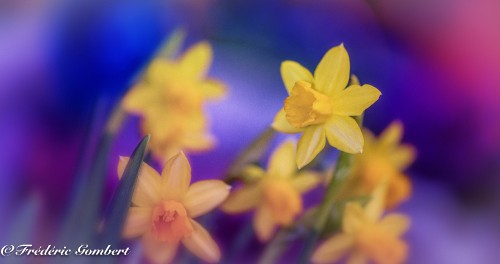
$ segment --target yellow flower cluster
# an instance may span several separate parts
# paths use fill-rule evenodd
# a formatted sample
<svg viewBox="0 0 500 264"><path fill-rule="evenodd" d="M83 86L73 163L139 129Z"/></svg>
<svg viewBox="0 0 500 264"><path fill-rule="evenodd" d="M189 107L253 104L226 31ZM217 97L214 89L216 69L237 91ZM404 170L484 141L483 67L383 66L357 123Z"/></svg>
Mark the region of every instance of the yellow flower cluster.
<svg viewBox="0 0 500 264"><path fill-rule="evenodd" d="M392 209L409 197L411 190L410 180L402 173L415 159L415 151L412 146L400 144L402 136L402 123L394 122L377 138L369 131L361 128L354 118L363 114L365 110L379 99L381 92L371 85L360 85L356 78L352 78L349 86L350 64L348 53L343 45L335 46L325 54L313 74L297 62L285 60L281 67L282 78L289 95L284 101L283 107L275 117L271 127L278 131L291 134L300 134L300 140L289 139L281 143L271 154L265 169L255 165L246 165L240 173L250 175L241 186L230 194L228 185L218 180L201 181L190 185L191 175L190 165L182 151L198 151L210 148L213 144L213 137L209 134L203 107L206 101L222 97L226 87L220 82L206 77L213 57L209 43L202 42L192 47L177 60L157 58L148 67L142 79L125 97L123 105L128 112L140 115L143 133L152 133L152 152L166 163L161 175L144 163L140 173L125 226L123 237L129 238L142 236L145 253L154 263L171 262L180 243L206 262L218 262L221 256L219 248L204 228L193 219L210 211L220 205L222 210L231 215L254 210L253 226L258 239L264 243L272 239L278 227L291 227L304 210L302 195L316 187L322 180L319 173L301 169L312 161L328 143L343 152L354 154L354 160L340 197L346 199L354 197L372 195L365 207L359 202L347 203L343 212L341 230L319 246L310 260L316 263L329 263L347 259L348 263L365 263L370 260L376 263L403 263L407 255L407 246L400 236L409 228L409 218L400 214L383 215L385 209ZM128 158L121 158L118 168L118 176L122 174Z"/></svg>

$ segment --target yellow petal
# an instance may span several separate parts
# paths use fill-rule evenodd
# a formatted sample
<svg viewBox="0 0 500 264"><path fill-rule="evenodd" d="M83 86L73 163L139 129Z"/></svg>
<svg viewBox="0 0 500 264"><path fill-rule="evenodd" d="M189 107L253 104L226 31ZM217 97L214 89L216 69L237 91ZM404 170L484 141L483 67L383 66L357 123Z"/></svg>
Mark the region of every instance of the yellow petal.
<svg viewBox="0 0 500 264"><path fill-rule="evenodd" d="M180 58L179 63L179 67L186 77L191 77L197 79L201 79L205 77L212 62L213 53L211 46L208 42L200 42L187 50L184 55Z"/></svg>
<svg viewBox="0 0 500 264"><path fill-rule="evenodd" d="M355 242L353 236L345 234L339 234L327 240L319 246L313 254L311 261L314 263L332 263L336 262L348 253L348 252L353 246Z"/></svg>
<svg viewBox="0 0 500 264"><path fill-rule="evenodd" d="M332 103L333 107L333 113L338 115L347 116L358 116L362 114L365 110L378 100L381 94L379 90L374 87L370 85L365 85L361 86L357 85L352 85L347 88L341 92L338 96L334 98Z"/></svg>
<svg viewBox="0 0 500 264"><path fill-rule="evenodd" d="M330 145L344 152L355 154L362 152L364 141L362 133L359 126L353 118L344 116L333 115L325 124L324 127L326 132L326 136Z"/></svg>
<svg viewBox="0 0 500 264"><path fill-rule="evenodd" d="M187 210L190 217L194 218L199 216L205 214L221 204L227 198L229 194L230 186L219 180L205 180L194 183L190 186L184 198L183 199L183 203Z"/></svg>
<svg viewBox="0 0 500 264"><path fill-rule="evenodd" d="M391 153L390 152L389 158L391 162L394 166L400 170L404 170L405 169L414 162L417 154L417 152L414 146L404 144L399 146Z"/></svg>
<svg viewBox="0 0 500 264"><path fill-rule="evenodd" d="M156 238L152 232L147 232L142 238L142 243L144 250L145 255L152 263L156 264L160 264L171 263L177 251L178 245L176 244L169 244L165 242L162 242L156 239Z"/></svg>
<svg viewBox="0 0 500 264"><path fill-rule="evenodd" d="M368 263L368 259L367 256L360 252L354 251L349 257L346 263L347 264L364 264Z"/></svg>
<svg viewBox="0 0 500 264"><path fill-rule="evenodd" d="M124 226L123 233L123 238L127 239L130 238L134 238L146 233L151 227L151 221L152 209L148 207L130 207L127 216Z"/></svg>
<svg viewBox="0 0 500 264"><path fill-rule="evenodd" d="M144 77L144 83L148 85L148 88L155 90L155 96L162 92L165 84L172 78L173 74L178 74L178 70L173 63L174 62L164 59L154 59L150 64L146 70Z"/></svg>
<svg viewBox="0 0 500 264"><path fill-rule="evenodd" d="M181 152L176 155L168 160L162 173L162 196L167 199L180 200L187 191L191 180L191 168L188 160L183 152Z"/></svg>
<svg viewBox="0 0 500 264"><path fill-rule="evenodd" d="M383 182L375 188L375 189L372 193L371 199L367 204L365 207L365 211L367 216L373 221L377 221L382 215L384 211L386 203L385 198L386 200L387 188L387 183Z"/></svg>
<svg viewBox="0 0 500 264"><path fill-rule="evenodd" d="M305 166L313 160L317 155L324 147L326 143L325 132L322 126L309 126L305 131L299 140L297 145L296 162L299 169L303 168Z"/></svg>
<svg viewBox="0 0 500 264"><path fill-rule="evenodd" d="M143 162L141 166L135 189L133 194L132 201L133 204L143 207L151 207L158 203L161 199L159 187L161 180L159 173L147 164ZM129 160L129 157L120 157L117 169L120 180Z"/></svg>
<svg viewBox="0 0 500 264"><path fill-rule="evenodd" d="M360 204L355 202L351 202L346 205L344 212L342 223L342 229L344 233L349 234L354 234L358 232L365 224L367 219L366 218L365 213L363 209Z"/></svg>
<svg viewBox="0 0 500 264"><path fill-rule="evenodd" d="M264 206L260 206L256 211L253 220L253 225L258 239L262 242L269 241L272 237L276 228L276 224L274 220L268 207Z"/></svg>
<svg viewBox="0 0 500 264"><path fill-rule="evenodd" d="M281 75L285 86L289 94L290 94L293 87L297 81L306 81L310 83L314 83L313 77L309 70L304 67L298 63L294 61L284 61L281 65Z"/></svg>
<svg viewBox="0 0 500 264"><path fill-rule="evenodd" d="M205 131L185 131L182 138L180 142L181 143L179 148L187 150L191 152L198 152L210 149L214 147L216 143L216 138L211 134Z"/></svg>
<svg viewBox="0 0 500 264"><path fill-rule="evenodd" d="M282 107L275 117L271 126L276 130L283 133L290 133L288 134L298 133L305 130L302 128L297 128L291 125L286 118L286 114L284 110Z"/></svg>
<svg viewBox="0 0 500 264"><path fill-rule="evenodd" d="M401 235L407 231L410 225L410 219L406 216L402 214L390 214L381 219L379 223L380 226L385 230L396 236L400 236Z"/></svg>
<svg viewBox="0 0 500 264"><path fill-rule="evenodd" d="M306 171L302 171L304 172L300 172L297 176L292 179L291 183L294 188L301 193L304 193L309 191L314 188L320 183L320 179L317 173Z"/></svg>
<svg viewBox="0 0 500 264"><path fill-rule="evenodd" d="M220 249L205 228L203 227L195 221L191 220L194 229L190 236L183 239L182 242L192 253L208 263L217 263L220 259Z"/></svg>
<svg viewBox="0 0 500 264"><path fill-rule="evenodd" d="M412 189L411 182L407 176L403 174L399 173L399 174L394 175L388 183L388 188L386 196L386 208L391 209L396 207L400 204L408 199L411 195Z"/></svg>
<svg viewBox="0 0 500 264"><path fill-rule="evenodd" d="M341 45L331 48L324 56L318 65L314 73L315 85L316 90L325 94L332 96L341 92L347 85L349 79L350 63L348 54L342 43Z"/></svg>
<svg viewBox="0 0 500 264"><path fill-rule="evenodd" d="M226 201L222 204L221 208L224 212L229 213L239 213L247 211L252 209L260 203L261 192L261 188L257 183L252 185L248 185L241 188L231 193Z"/></svg>
<svg viewBox="0 0 500 264"><path fill-rule="evenodd" d="M226 89L227 91L225 84L217 80L212 79L208 79L201 84L201 92L204 96L206 98L210 100L213 100L221 98L226 94Z"/></svg>
<svg viewBox="0 0 500 264"><path fill-rule="evenodd" d="M290 139L284 142L277 147L272 154L269 160L268 168L268 172L270 176L275 177L279 177L286 178L290 177L296 173L297 169L294 163L295 159L295 142Z"/></svg>
<svg viewBox="0 0 500 264"><path fill-rule="evenodd" d="M154 90L148 87L142 86L136 86L131 88L124 97L122 104L125 110L130 113L137 114L145 114L148 110L157 100L157 96Z"/></svg>
<svg viewBox="0 0 500 264"><path fill-rule="evenodd" d="M379 139L379 143L382 148L390 148L395 146L398 145L402 138L403 134L403 124L399 121L394 121L380 134Z"/></svg>

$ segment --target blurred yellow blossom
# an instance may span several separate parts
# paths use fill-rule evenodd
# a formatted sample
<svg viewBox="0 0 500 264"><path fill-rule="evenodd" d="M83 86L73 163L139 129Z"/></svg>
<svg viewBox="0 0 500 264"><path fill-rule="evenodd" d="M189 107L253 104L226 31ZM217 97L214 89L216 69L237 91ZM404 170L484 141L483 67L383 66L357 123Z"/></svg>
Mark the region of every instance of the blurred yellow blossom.
<svg viewBox="0 0 500 264"><path fill-rule="evenodd" d="M267 241L272 237L277 226L287 226L293 223L296 216L302 212L303 207L301 194L307 192L313 188L319 183L319 179L315 173L306 171L298 172L294 164L295 156L295 145L292 140L288 140L278 146L269 159L267 171L255 166L246 167L246 171L253 176L251 177L255 182L244 186L240 189L230 194L229 199L221 206L222 210L228 213L239 213L254 209L256 210L253 220L253 224L258 238L262 241Z"/></svg>
<svg viewBox="0 0 500 264"><path fill-rule="evenodd" d="M402 173L414 160L416 155L416 151L413 146L400 143L403 133L403 127L402 123L398 121L394 121L382 132L378 139L368 130L363 131L365 141L364 152L360 155L356 155L354 160L350 185L354 193L361 194L368 194L374 190L374 188L382 182L387 182L388 186L386 201L387 208L392 208L409 198L411 191L411 183L408 177Z"/></svg>
<svg viewBox="0 0 500 264"><path fill-rule="evenodd" d="M190 185L191 177L191 167L184 154L180 152L168 160L160 176L156 171L145 163L143 163L132 199L133 206L129 209L123 233L124 238L132 238L141 236L146 256L154 263L169 263L173 258L180 242L194 254L207 262L218 262L220 258L220 250L207 231L193 219L210 211L223 202L229 194L230 187L220 180L208 180L200 181ZM118 175L121 177L129 158L121 158L118 167Z"/></svg>
<svg viewBox="0 0 500 264"><path fill-rule="evenodd" d="M344 212L341 233L333 236L320 245L311 258L313 263L331 263L338 262L347 256L347 263L354 264L368 263L369 260L379 264L393 264L404 263L407 257L407 244L399 237L408 229L410 221L409 218L401 214L389 214L382 217L384 206L385 186L380 186L374 191L373 196L369 203L363 208L360 203L351 203L347 204Z"/></svg>
<svg viewBox="0 0 500 264"><path fill-rule="evenodd" d="M216 80L207 77L207 73L212 61L213 53L210 44L206 42L200 42L189 49L179 58L175 60L160 57L153 60L146 70L142 79L136 86L132 88L124 98L123 105L126 111L142 116L141 127L144 134L149 133L153 135L151 145L153 153L164 161L180 150L193 151L202 151L211 148L214 142L214 138L209 132L206 117L203 111L204 102L222 97L225 93L226 89L224 84Z"/></svg>
<svg viewBox="0 0 500 264"><path fill-rule="evenodd" d="M301 168L308 164L324 147L327 139L331 146L348 153L361 153L363 148L363 137L359 126L352 117L360 115L377 100L381 94L374 86L354 84L346 88L349 80L350 64L348 53L342 44L329 50L324 56L318 65L313 75L305 68L295 61L284 61L281 66L281 75L289 95L284 102L284 106L275 117L272 125L276 130L286 133L303 133L298 143L296 160L297 166Z"/></svg>

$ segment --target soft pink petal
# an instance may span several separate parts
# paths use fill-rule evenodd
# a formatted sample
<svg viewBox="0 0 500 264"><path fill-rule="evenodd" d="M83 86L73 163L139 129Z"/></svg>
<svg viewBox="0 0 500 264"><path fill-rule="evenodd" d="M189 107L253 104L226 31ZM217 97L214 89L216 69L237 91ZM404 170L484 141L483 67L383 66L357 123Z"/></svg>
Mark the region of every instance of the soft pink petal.
<svg viewBox="0 0 500 264"><path fill-rule="evenodd" d="M161 185L162 197L168 199L181 200L184 195L188 190L191 179L191 167L184 153L180 152L168 160L162 173L162 187Z"/></svg>
<svg viewBox="0 0 500 264"><path fill-rule="evenodd" d="M194 228L193 232L190 236L183 239L182 241L185 246L195 255L207 262L211 263L215 263L219 261L221 255L220 250L218 246L207 231L207 230L195 221L193 219L191 222Z"/></svg>
<svg viewBox="0 0 500 264"><path fill-rule="evenodd" d="M183 199L183 203L187 210L190 217L194 218L199 216L205 214L221 204L224 200L225 201L229 194L230 186L219 180L206 180L198 182L191 185Z"/></svg>

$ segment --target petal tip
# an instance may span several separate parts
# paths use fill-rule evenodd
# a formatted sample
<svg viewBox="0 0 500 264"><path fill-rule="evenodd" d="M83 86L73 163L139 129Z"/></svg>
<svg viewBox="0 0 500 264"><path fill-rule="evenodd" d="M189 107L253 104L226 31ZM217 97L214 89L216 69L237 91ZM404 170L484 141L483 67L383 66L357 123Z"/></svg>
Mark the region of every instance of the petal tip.
<svg viewBox="0 0 500 264"><path fill-rule="evenodd" d="M297 159L296 162L297 168L300 170L301 169L307 165L307 162L301 161Z"/></svg>

